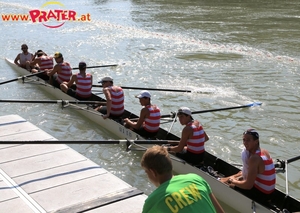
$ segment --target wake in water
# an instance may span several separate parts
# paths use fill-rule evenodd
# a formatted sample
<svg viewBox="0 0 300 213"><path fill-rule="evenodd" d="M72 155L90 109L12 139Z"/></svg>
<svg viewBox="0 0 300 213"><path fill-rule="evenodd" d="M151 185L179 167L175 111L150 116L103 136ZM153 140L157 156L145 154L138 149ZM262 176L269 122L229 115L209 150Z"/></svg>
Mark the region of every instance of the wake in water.
<svg viewBox="0 0 300 213"><path fill-rule="evenodd" d="M196 46L202 50L200 51L206 50L211 52L218 53L234 54L248 56L262 60L272 60L281 62L288 63L300 64L300 59L294 58L287 56L283 56L277 55L277 56L267 51L261 50L254 48L240 45L236 44L225 44L227 45L222 44L210 43L209 41L190 38L186 37L182 35L176 35L157 32L152 32L141 29L134 27L124 26L104 21L94 20L89 23L101 29L106 30L118 30L119 36L124 38L126 37L133 38L133 37L149 39L149 38L153 39L161 39L174 42L178 44L184 44ZM125 33L120 34L120 30Z"/></svg>

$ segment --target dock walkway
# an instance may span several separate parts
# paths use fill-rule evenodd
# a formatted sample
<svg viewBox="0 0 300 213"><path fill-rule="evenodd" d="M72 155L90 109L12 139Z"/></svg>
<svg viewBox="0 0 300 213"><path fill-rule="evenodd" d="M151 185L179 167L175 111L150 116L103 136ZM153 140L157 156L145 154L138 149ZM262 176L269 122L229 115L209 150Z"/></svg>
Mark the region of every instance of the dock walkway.
<svg viewBox="0 0 300 213"><path fill-rule="evenodd" d="M142 207L147 196L142 192L123 181L66 145L62 144L4 144L4 142L15 141L46 140L57 140L21 117L17 115L0 116L0 212L10 213L55 212L64 213L81 212L96 213L100 212L119 213L135 213L142 211Z"/></svg>

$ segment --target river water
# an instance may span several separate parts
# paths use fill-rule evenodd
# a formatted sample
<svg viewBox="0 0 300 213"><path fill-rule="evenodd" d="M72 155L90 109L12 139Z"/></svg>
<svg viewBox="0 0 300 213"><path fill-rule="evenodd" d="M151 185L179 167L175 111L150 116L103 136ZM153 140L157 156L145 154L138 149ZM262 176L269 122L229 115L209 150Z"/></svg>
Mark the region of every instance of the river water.
<svg viewBox="0 0 300 213"><path fill-rule="evenodd" d="M186 89L194 91L191 93L165 92L152 91L152 102L160 106L163 115L175 111L181 106L187 106L193 111L206 110L243 105L255 102L262 102L262 106L199 114L193 117L201 122L210 138L206 145L208 151L229 162L241 164L242 132L251 127L257 129L260 134L261 147L269 150L274 159L288 159L300 155L300 119L299 106L300 96L299 51L300 47L299 38L300 5L298 0L283 1L273 0L260 1L256 0L244 1L233 0L205 1L182 0L178 1L163 0L145 1L73 0L75 1L61 1L65 8L84 15L90 13L90 21L80 22L67 21L61 28L49 28L40 23L33 23L29 21L0 21L1 34L0 41L2 49L0 53L0 82L15 78L19 75L7 65L3 58L14 59L19 52L22 43L27 43L31 52L41 49L52 56L57 51L61 51L67 61L75 68L79 61L84 61L90 66L119 63L124 65L114 68L88 69L94 75L94 83L106 75L113 76L115 85L154 88ZM0 115L18 114L60 140L106 140L116 136L86 119L73 109L61 109L59 105L51 104L29 104L1 103ZM148 194L155 189L139 165L141 152L127 152L123 146L94 144L86 145L75 144L70 146L125 181ZM0 86L1 99L28 99L41 100L54 99L51 95L37 89L34 85L12 82ZM45 1L37 1L27 2L16 0L14 2L0 1L0 14L28 14L28 10L41 9ZM289 194L300 200L300 165L297 161L290 164L288 175ZM134 96L140 91L136 90L126 90L125 108L139 115L140 107L138 100ZM285 174L277 174L277 188L286 192ZM177 121L170 132L180 136L182 127ZM162 125L166 129L170 129L171 123ZM224 205L228 212L235 211Z"/></svg>

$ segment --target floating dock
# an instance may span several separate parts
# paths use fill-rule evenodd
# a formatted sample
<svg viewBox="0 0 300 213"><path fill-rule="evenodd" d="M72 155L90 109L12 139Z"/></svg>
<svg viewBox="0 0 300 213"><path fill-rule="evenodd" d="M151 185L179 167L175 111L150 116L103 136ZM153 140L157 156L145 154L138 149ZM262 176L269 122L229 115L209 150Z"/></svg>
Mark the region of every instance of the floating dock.
<svg viewBox="0 0 300 213"><path fill-rule="evenodd" d="M0 116L0 212L15 213L28 213L37 212L66 213L81 212L96 213L100 212L119 213L138 213L142 212L142 207L147 196L141 191L131 186L88 159L71 148L64 144L46 144L50 140L56 140L56 139L21 117L17 115ZM10 141L32 141L34 140L44 140L45 144L4 144Z"/></svg>

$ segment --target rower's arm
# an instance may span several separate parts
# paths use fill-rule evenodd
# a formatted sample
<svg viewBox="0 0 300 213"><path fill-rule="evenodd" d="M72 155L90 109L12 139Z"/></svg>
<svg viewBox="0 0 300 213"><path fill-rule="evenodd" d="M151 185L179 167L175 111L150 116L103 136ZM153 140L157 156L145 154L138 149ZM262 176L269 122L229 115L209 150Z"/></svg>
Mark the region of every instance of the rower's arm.
<svg viewBox="0 0 300 213"><path fill-rule="evenodd" d="M46 74L49 76L53 76L55 73L60 71L61 70L61 66L57 65L56 64L52 70L48 70L50 71Z"/></svg>
<svg viewBox="0 0 300 213"><path fill-rule="evenodd" d="M205 142L209 140L209 138L205 131L204 130L205 138Z"/></svg>
<svg viewBox="0 0 300 213"><path fill-rule="evenodd" d="M30 66L32 66L38 64L38 59L32 59L32 61L30 61Z"/></svg>
<svg viewBox="0 0 300 213"><path fill-rule="evenodd" d="M187 141L193 133L193 129L190 127L186 126L182 131L182 133L180 141L178 145L176 146L170 146L168 149L168 151L177 152L175 153L180 152L183 150L187 143Z"/></svg>
<svg viewBox="0 0 300 213"><path fill-rule="evenodd" d="M111 95L108 88L105 88L104 87L103 92L106 98L106 102L107 114L105 115L109 116L111 111L112 102L111 97Z"/></svg>
<svg viewBox="0 0 300 213"><path fill-rule="evenodd" d="M19 59L20 61L20 54L18 54L15 59L14 62L16 65L20 66Z"/></svg>
<svg viewBox="0 0 300 213"><path fill-rule="evenodd" d="M149 110L147 108L143 108L140 113L140 116L137 122L134 122L128 119L124 119L125 123L132 128L137 129L139 129L143 124L147 116L151 115L150 114Z"/></svg>
<svg viewBox="0 0 300 213"><path fill-rule="evenodd" d="M68 88L70 88L74 83L75 81L76 83L77 77L76 75L72 75L71 79L70 80L67 84Z"/></svg>
<svg viewBox="0 0 300 213"><path fill-rule="evenodd" d="M258 173L259 165L260 161L259 163L260 158L257 154L257 156L254 155L249 158L248 168L248 172L247 179L237 180L238 179L233 179L228 182L231 184L233 184L238 187L243 189L247 189L250 190L254 185L254 183Z"/></svg>

